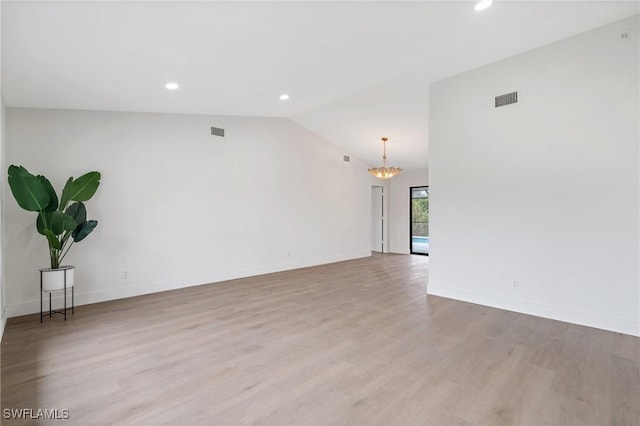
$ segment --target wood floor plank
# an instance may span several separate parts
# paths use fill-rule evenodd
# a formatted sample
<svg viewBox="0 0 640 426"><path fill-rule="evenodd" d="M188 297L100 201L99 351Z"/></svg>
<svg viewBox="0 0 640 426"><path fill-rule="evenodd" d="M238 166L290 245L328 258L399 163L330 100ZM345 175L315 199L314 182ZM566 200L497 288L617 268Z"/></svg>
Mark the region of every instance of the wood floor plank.
<svg viewBox="0 0 640 426"><path fill-rule="evenodd" d="M277 273L78 307L67 322L57 317L40 324L37 315L9 319L1 346L1 408L69 409L70 419L53 422L3 419L2 424L127 425L575 425L640 425L640 342L638 338L427 295L428 256L376 255L369 258Z"/></svg>

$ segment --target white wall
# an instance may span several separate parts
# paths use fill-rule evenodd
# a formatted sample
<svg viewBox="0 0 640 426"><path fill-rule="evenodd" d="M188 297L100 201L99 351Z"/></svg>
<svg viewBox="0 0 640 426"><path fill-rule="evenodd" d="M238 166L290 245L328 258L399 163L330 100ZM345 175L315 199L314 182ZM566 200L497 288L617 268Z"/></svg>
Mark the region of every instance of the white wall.
<svg viewBox="0 0 640 426"><path fill-rule="evenodd" d="M639 178L638 15L430 85L430 187L431 251L428 293L630 334L640 335L639 316ZM493 105L494 96L518 90L519 103L495 109ZM620 37L630 29L630 40Z"/></svg>
<svg viewBox="0 0 640 426"><path fill-rule="evenodd" d="M5 291L5 278L4 255L5 246L4 241L4 196L3 189L6 178L3 174L0 180L0 340L1 342L6 322L7 315L6 310L4 293ZM2 95L2 84L0 78L0 169L5 171L5 107ZM0 0L0 46L2 45L2 31L1 27L2 17L2 3ZM2 68L2 53L0 47L0 69Z"/></svg>
<svg viewBox="0 0 640 426"><path fill-rule="evenodd" d="M5 187L7 178L4 173L0 179L0 210L0 341L1 341L6 323L7 315L5 292L5 284L6 280L5 275L5 231L4 206L6 205L5 196ZM5 125L5 105L2 99L0 89L0 168L2 171L6 170L5 142L6 138Z"/></svg>
<svg viewBox="0 0 640 426"><path fill-rule="evenodd" d="M84 241L73 247L65 263L77 265L76 301L81 304L252 275L361 257L370 255L371 186L376 180L366 172L368 165L353 157L351 163L343 162L343 151L287 119L23 109L8 108L7 113L7 161L48 177L59 191L69 175L77 176L91 169L102 172L102 183L95 197L87 203L89 217L99 220L98 229ZM47 266L46 241L34 230L35 216L20 209L9 195L6 206L7 302L10 316L39 311L37 268ZM226 128L226 138L210 136L210 126Z"/></svg>
<svg viewBox="0 0 640 426"><path fill-rule="evenodd" d="M393 178L389 180L389 217L390 229L389 233L390 245L390 252L395 253L406 254L410 253L409 240L410 217L409 216L409 188L413 186L424 186L428 185L428 169L415 169L413 170L405 170Z"/></svg>

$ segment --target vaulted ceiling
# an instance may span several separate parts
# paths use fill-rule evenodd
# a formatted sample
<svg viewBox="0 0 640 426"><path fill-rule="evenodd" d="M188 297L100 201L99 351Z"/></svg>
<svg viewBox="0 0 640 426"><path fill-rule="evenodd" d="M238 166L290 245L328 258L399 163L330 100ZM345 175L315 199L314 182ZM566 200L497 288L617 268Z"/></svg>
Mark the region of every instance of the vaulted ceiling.
<svg viewBox="0 0 640 426"><path fill-rule="evenodd" d="M428 165L428 83L639 13L638 2L496 1L488 10L476 12L472 2L397 2L324 1L314 2L224 2L2 1L2 90L6 106L125 111L288 117L373 165L381 162L381 136L389 136L388 155L393 165L410 169ZM169 91L164 87L169 80L180 84L179 90ZM278 98L284 92L291 96L286 102Z"/></svg>

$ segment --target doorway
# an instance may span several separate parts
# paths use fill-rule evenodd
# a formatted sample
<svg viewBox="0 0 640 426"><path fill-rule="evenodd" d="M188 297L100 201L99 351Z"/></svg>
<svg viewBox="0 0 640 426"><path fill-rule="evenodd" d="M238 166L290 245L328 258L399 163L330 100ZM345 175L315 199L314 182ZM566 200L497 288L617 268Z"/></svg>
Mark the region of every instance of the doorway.
<svg viewBox="0 0 640 426"><path fill-rule="evenodd" d="M384 247L383 233L384 225L384 189L380 186L372 186L371 203L371 215L372 213L371 222L371 250L377 252L384 253Z"/></svg>
<svg viewBox="0 0 640 426"><path fill-rule="evenodd" d="M410 214L410 254L429 255L429 186L420 186L418 187L410 187L410 204L409 208Z"/></svg>

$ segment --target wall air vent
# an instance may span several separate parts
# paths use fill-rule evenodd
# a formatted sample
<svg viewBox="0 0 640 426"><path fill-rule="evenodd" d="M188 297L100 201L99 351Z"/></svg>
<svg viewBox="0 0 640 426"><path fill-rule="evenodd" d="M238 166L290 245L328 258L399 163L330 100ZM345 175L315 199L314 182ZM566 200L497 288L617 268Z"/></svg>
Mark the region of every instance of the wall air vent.
<svg viewBox="0 0 640 426"><path fill-rule="evenodd" d="M225 136L225 132L224 129L221 128L211 127L211 135L223 137Z"/></svg>
<svg viewBox="0 0 640 426"><path fill-rule="evenodd" d="M516 91L517 92L513 92L498 96L495 97L495 108L511 104L517 103L518 101L518 92Z"/></svg>
<svg viewBox="0 0 640 426"><path fill-rule="evenodd" d="M350 156L344 155L343 156L343 161L346 162L350 162Z"/></svg>

